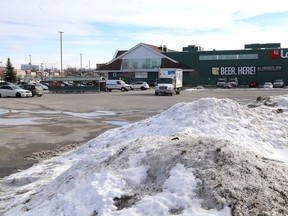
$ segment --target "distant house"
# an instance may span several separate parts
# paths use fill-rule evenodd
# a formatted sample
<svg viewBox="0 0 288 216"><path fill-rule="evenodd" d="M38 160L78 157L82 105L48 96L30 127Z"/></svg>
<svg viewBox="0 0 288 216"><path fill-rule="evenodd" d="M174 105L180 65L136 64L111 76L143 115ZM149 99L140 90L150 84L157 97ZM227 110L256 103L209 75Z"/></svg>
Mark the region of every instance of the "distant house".
<svg viewBox="0 0 288 216"><path fill-rule="evenodd" d="M34 71L39 71L40 70L40 66L38 65L33 65L29 63L30 64L21 64L21 70L24 70L29 71L27 70Z"/></svg>

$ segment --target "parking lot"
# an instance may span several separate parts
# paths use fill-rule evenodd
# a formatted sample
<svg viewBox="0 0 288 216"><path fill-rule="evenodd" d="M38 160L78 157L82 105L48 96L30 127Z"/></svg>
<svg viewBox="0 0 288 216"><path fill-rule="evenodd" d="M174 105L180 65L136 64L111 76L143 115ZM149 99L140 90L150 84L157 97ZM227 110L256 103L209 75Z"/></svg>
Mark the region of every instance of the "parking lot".
<svg viewBox="0 0 288 216"><path fill-rule="evenodd" d="M154 90L121 92L120 91L89 93L61 94L55 94L47 93L43 97L25 98L0 98L0 137L1 141L0 146L0 178L12 173L29 167L40 160L48 158L62 153L78 146L94 138L98 135L109 129L144 119L158 114L177 103L182 102L190 102L204 97L227 98L233 99L243 104L255 101L257 97L262 96L282 95L287 93L288 89L272 89L268 90L260 89L191 89L182 91L180 95L170 96L154 96Z"/></svg>

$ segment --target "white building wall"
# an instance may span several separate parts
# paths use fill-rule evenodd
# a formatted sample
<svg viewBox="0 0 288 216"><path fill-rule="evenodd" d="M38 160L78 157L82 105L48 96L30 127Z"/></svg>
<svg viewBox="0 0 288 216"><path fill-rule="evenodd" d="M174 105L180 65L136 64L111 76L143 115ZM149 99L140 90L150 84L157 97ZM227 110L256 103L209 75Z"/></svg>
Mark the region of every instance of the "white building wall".
<svg viewBox="0 0 288 216"><path fill-rule="evenodd" d="M137 48L136 49L131 51L122 57L122 59L139 59L156 58L161 58L161 56L154 52L144 47L141 46Z"/></svg>

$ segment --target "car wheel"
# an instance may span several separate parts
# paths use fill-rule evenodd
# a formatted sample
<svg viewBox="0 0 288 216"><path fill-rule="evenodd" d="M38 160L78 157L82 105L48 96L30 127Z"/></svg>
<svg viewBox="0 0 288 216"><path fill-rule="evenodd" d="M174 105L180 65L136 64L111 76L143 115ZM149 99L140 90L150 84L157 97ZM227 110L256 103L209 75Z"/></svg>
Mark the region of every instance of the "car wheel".
<svg viewBox="0 0 288 216"><path fill-rule="evenodd" d="M17 98L21 98L21 94L18 92L17 91L16 96Z"/></svg>
<svg viewBox="0 0 288 216"><path fill-rule="evenodd" d="M126 90L123 86L121 89L122 93L123 92L127 90L127 88Z"/></svg>
<svg viewBox="0 0 288 216"><path fill-rule="evenodd" d="M141 90L145 90L145 87L141 86L140 90L141 88Z"/></svg>

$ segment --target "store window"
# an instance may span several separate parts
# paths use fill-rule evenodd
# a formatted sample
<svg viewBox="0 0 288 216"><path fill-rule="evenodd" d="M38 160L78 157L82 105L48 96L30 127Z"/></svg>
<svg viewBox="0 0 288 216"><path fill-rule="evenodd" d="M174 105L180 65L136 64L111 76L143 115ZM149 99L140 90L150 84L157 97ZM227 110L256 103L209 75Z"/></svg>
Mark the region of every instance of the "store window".
<svg viewBox="0 0 288 216"><path fill-rule="evenodd" d="M140 69L151 69L160 68L161 66L161 58L150 58L152 59L146 58L148 59L123 59L122 62L122 67L121 65L122 70Z"/></svg>
<svg viewBox="0 0 288 216"><path fill-rule="evenodd" d="M258 59L258 54L231 54L227 55L201 55L199 56L199 60L239 60L254 59Z"/></svg>

